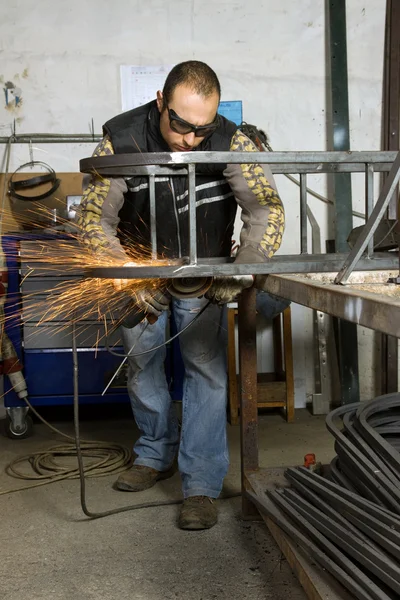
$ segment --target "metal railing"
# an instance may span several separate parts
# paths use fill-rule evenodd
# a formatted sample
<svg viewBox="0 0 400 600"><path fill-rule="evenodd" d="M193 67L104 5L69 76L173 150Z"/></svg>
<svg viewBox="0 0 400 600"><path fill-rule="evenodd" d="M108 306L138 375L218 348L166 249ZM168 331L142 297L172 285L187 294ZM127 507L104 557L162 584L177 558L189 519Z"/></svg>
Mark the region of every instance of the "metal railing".
<svg viewBox="0 0 400 600"><path fill-rule="evenodd" d="M109 276L118 277L178 277L239 275L251 272L255 275L273 273L339 272L336 283L345 283L353 270L396 269L398 265L398 254L391 252L374 252L373 235L398 185L400 177L400 153L383 151L369 152L193 152L184 153L140 153L87 158L80 161L80 171L105 176L119 176L124 177L145 176L149 177L150 219L151 239L153 256L157 256L155 177L160 176L188 176L189 255L184 260L184 266L154 266L92 269L93 276L104 277ZM196 165L229 163L238 164L268 164L274 174L300 174L300 254L275 256L264 263L250 264L237 264L228 259L198 259L197 252L196 194ZM352 250L347 254L308 254L307 209L307 174L340 173L365 173L366 225ZM374 207L374 173L390 172Z"/></svg>

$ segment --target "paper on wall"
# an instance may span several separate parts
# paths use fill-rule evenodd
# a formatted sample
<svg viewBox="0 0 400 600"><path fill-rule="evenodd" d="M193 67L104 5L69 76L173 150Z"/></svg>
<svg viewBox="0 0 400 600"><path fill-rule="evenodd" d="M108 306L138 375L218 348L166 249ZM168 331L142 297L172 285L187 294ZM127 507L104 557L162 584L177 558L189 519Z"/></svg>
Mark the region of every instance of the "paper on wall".
<svg viewBox="0 0 400 600"><path fill-rule="evenodd" d="M124 112L145 104L156 98L156 91L162 90L167 75L174 65L143 66L127 65L120 65L122 111Z"/></svg>

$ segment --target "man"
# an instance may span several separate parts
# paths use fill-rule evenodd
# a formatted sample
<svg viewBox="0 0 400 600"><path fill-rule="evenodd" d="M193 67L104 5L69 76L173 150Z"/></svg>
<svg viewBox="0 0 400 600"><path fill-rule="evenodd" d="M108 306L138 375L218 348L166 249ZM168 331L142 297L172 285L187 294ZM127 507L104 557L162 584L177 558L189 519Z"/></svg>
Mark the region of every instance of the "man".
<svg viewBox="0 0 400 600"><path fill-rule="evenodd" d="M247 276L234 282L216 279L206 296L213 302L179 338L185 373L183 389L181 435L164 374L165 348L129 360L128 389L140 437L134 447L136 457L133 467L118 478L117 487L122 490L141 491L172 475L176 455L182 482L184 500L179 517L179 526L184 529L203 529L211 527L218 521L215 499L219 496L228 467L228 452L226 434L227 377L225 359L226 349L223 322L224 309L221 305L233 300L248 282ZM95 151L94 156L133 152L234 151L256 151L254 144L238 130L235 124L217 114L220 97L220 86L217 76L209 66L199 61L187 61L174 67L167 78L162 92L157 91L157 100L111 119L104 126L104 138ZM266 261L279 248L284 228L284 210L270 173L264 166L244 165L206 165L196 168L196 196L198 257L229 256L237 203L242 209L243 227L236 262L249 263ZM150 243L148 180L144 177L100 179L94 176L85 185L80 222L84 241L95 249L127 257L123 246L134 241L148 247ZM189 255L187 178L180 176L156 177L157 250L164 256L175 258ZM144 322L132 329L123 328L124 345L128 351L135 344L134 354L158 345L165 340L167 309L172 309L178 331L184 328L209 301L205 297L185 300L171 299L148 290L138 293L138 303L145 311L159 318L153 325ZM125 280L117 280L116 287L122 288Z"/></svg>

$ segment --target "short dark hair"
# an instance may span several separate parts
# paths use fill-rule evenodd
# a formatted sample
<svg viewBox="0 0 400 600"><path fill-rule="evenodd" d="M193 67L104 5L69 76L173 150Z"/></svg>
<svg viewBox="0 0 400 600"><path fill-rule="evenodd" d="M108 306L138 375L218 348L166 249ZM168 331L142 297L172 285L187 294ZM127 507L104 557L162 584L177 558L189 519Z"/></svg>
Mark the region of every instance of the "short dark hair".
<svg viewBox="0 0 400 600"><path fill-rule="evenodd" d="M191 86L194 92L206 98L216 92L221 96L221 87L216 73L204 62L191 60L177 64L169 73L165 82L163 90L164 108L170 101L177 86L184 84Z"/></svg>

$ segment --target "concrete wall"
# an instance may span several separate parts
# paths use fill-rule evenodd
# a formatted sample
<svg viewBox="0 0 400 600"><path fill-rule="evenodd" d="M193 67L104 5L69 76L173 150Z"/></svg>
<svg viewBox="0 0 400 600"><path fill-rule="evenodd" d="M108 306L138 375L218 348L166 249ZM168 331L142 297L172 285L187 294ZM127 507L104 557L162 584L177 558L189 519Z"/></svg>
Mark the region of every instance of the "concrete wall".
<svg viewBox="0 0 400 600"><path fill-rule="evenodd" d="M104 0L69 0L68 4L47 0L9 0L0 10L0 75L3 82L12 81L21 91L22 103L15 109L6 108L0 102L0 135L9 135L14 118L18 132L88 133L93 118L97 134L101 131L101 124L121 110L119 68L121 64L151 65L170 64L192 58L209 62L221 79L223 100L242 99L245 120L267 130L274 150L325 150L328 146L329 96L326 65L326 30L324 2L283 0L279 4L273 0L168 0L121 0L111 3ZM380 147L385 2L376 0L348 0L348 41L351 136L352 149L377 151ZM296 365L296 404L304 405L306 393L312 390L312 361L304 359L311 344L311 323L309 311L296 305L293 310L294 318L293 329ZM93 144L61 145L34 146L34 159L49 162L57 172L78 171L78 160L91 152ZM299 230L298 189L282 176L277 181L286 209L287 227L281 253L293 253L300 249L296 239ZM331 211L316 199L310 198L310 205L320 222L323 240L331 235ZM28 146L14 145L12 149L11 170L30 159ZM354 204L356 209L363 211L363 194L359 181L354 183ZM327 193L324 177L310 177L310 183L318 192ZM361 352L363 370L373 364L370 352ZM374 342L369 332L360 339L361 349ZM363 378L363 397L367 397L374 386L372 378L366 386ZM0 147L0 166L3 151Z"/></svg>

